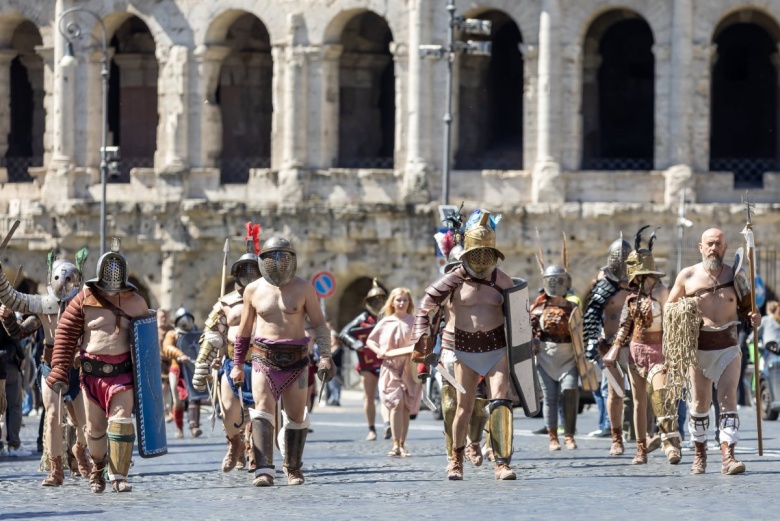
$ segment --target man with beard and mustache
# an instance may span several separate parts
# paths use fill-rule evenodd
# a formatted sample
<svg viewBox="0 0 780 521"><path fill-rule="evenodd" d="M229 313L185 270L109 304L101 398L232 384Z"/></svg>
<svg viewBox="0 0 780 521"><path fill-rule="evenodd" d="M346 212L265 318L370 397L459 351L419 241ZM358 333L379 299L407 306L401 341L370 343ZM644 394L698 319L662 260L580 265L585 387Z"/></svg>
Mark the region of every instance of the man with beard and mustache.
<svg viewBox="0 0 780 521"><path fill-rule="evenodd" d="M712 400L712 384L716 385L720 410L720 446L722 454L722 473L730 475L745 472L745 465L734 458L734 448L739 438L739 419L737 411L737 388L739 384L741 350L739 346L737 330L740 318L745 319L755 326L761 323L760 313L750 311L752 295L744 272L734 274L734 268L722 262L728 246L722 231L713 227L703 233L699 247L703 262L681 270L670 293L668 302L675 302L684 297L695 298L701 317L698 340L698 365L691 368L692 406L689 418L689 429L695 444L695 455L691 470L692 475L704 473L706 466L706 441L709 418L708 414Z"/></svg>

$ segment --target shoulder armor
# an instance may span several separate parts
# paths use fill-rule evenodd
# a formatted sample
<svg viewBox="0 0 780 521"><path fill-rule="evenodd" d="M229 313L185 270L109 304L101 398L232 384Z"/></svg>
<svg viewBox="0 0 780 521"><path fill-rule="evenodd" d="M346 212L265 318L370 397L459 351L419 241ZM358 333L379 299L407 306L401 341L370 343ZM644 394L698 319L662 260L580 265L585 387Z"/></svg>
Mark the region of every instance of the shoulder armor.
<svg viewBox="0 0 780 521"><path fill-rule="evenodd" d="M40 313L47 315L51 315L58 314L60 309L60 303L57 299L52 296L47 294L40 297L41 310Z"/></svg>
<svg viewBox="0 0 780 521"><path fill-rule="evenodd" d="M243 302L243 295L237 291L233 291L220 298L217 304L224 306L232 307Z"/></svg>
<svg viewBox="0 0 780 521"><path fill-rule="evenodd" d="M603 278L596 283L591 291L589 298L589 306L591 301L595 301L601 303L606 303L610 297L617 293L617 287L612 282L605 278Z"/></svg>
<svg viewBox="0 0 780 521"><path fill-rule="evenodd" d="M744 270L738 270L734 275L734 287L737 294L738 299L741 300L747 296L751 295L752 290L749 278L747 274Z"/></svg>

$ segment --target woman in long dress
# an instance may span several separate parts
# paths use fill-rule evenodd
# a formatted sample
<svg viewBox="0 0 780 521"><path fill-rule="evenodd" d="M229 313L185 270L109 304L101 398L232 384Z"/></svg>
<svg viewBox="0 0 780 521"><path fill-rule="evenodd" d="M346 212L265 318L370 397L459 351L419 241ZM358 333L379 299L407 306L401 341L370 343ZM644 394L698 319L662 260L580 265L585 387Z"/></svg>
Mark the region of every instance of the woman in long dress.
<svg viewBox="0 0 780 521"><path fill-rule="evenodd" d="M411 415L415 415L419 412L422 396L422 386L417 377L416 365L411 362L411 347L404 353L410 345L411 332L414 316L411 314L414 308L410 290L406 288L395 288L390 294L383 309L385 317L380 320L366 341L366 346L383 359L379 379L379 389L381 402L390 410L390 418L393 441L393 447L387 456L394 457L407 457L411 455L405 445Z"/></svg>

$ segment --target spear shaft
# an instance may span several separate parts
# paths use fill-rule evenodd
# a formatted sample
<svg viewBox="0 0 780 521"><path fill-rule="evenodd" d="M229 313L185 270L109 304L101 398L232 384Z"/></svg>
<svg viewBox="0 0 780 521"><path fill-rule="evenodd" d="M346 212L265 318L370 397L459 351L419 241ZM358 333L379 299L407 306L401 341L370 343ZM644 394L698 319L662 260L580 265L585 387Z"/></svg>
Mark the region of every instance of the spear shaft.
<svg viewBox="0 0 780 521"><path fill-rule="evenodd" d="M228 261L229 247L229 239L226 239L223 249L223 253L224 253L222 270L221 287L220 298L224 297L226 289L226 277Z"/></svg>
<svg viewBox="0 0 780 521"><path fill-rule="evenodd" d="M751 299L751 314L756 313L755 276L755 241L753 230L750 208L751 204L746 198L745 202L747 210L747 222L745 228L742 233L745 237L747 249L747 257L749 261L750 268L749 273L750 277ZM762 419L761 416L762 412L761 397L760 374L758 370L760 358L758 347L758 334L757 327L754 323L752 326L753 334L753 353L756 388L756 412L758 447L758 455L763 457Z"/></svg>

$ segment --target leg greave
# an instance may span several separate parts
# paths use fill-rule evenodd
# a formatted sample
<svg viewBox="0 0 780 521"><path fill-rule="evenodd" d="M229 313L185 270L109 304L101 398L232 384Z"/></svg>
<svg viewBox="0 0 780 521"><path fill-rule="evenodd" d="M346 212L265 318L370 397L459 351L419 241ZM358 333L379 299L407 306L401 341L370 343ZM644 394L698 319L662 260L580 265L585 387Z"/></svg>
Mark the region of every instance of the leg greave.
<svg viewBox="0 0 780 521"><path fill-rule="evenodd" d="M502 399L490 400L489 411L490 443L496 465L510 463L513 450L512 444L513 436L513 423L512 404L511 400Z"/></svg>
<svg viewBox="0 0 780 521"><path fill-rule="evenodd" d="M484 398L475 398L474 405L468 428L468 439L467 443L480 443L482 439L482 435L489 416L488 412L486 411L489 401Z"/></svg>
<svg viewBox="0 0 780 521"><path fill-rule="evenodd" d="M249 411L252 427L251 431L252 443L252 448L257 467L255 473L257 475L267 472L268 469L274 469L273 460L274 430L274 415L266 412L250 408Z"/></svg>
<svg viewBox="0 0 780 521"><path fill-rule="evenodd" d="M298 423L291 421L286 423L284 436L285 440L284 467L290 471L300 470L302 466L302 457L310 423L308 415L304 415L304 422Z"/></svg>
<svg viewBox="0 0 780 521"><path fill-rule="evenodd" d="M739 429L740 425L738 413L735 411L721 412L719 427L720 425L720 441L732 445L736 444L739 440Z"/></svg>
<svg viewBox="0 0 780 521"><path fill-rule="evenodd" d="M126 479L130 468L135 438L136 438L132 419L128 418L113 418L108 421L107 435L108 437L108 474L111 481Z"/></svg>
<svg viewBox="0 0 780 521"><path fill-rule="evenodd" d="M704 443L707 439L707 432L710 422L709 417L709 413L698 413L690 410L688 427L692 437L695 442Z"/></svg>

